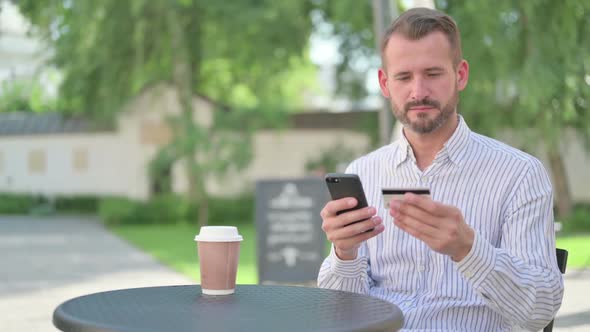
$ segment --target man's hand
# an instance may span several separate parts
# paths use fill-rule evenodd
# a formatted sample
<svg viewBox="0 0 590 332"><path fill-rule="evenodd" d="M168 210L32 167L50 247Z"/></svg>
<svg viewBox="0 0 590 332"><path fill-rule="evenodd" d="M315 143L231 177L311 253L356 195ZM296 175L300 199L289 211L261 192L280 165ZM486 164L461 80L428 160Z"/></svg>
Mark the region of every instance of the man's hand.
<svg viewBox="0 0 590 332"><path fill-rule="evenodd" d="M407 193L402 201L393 199L391 203L390 214L394 219L395 225L416 238L424 242L432 249L437 252L450 256L453 261L457 262L462 260L470 251L472 247L474 239L474 232L472 228L465 223L462 213L458 208L436 202L424 196Z"/></svg>
<svg viewBox="0 0 590 332"><path fill-rule="evenodd" d="M351 208L358 204L355 198L350 197L328 202L322 210L320 214L323 221L322 226L322 230L326 233L327 239L333 243L336 254L341 260L352 260L356 258L358 250L362 242L382 232L384 228L381 217L375 215L377 211L372 207L364 208L336 215L337 212ZM353 222L363 220L360 222ZM367 230L374 229L371 231Z"/></svg>

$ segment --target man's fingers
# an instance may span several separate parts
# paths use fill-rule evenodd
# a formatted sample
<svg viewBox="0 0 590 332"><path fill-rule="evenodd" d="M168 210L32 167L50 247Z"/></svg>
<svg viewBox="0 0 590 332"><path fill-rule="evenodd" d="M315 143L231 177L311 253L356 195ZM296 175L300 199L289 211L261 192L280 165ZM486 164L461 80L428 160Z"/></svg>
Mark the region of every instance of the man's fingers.
<svg viewBox="0 0 590 332"><path fill-rule="evenodd" d="M372 230L368 231L364 231L356 234L356 235L349 237L342 238L331 241L337 248L341 248L344 250L348 250L348 248L352 248L357 247L363 242L383 232L384 228L384 224L377 224L379 225L374 225Z"/></svg>
<svg viewBox="0 0 590 332"><path fill-rule="evenodd" d="M332 242L340 240L354 237L360 234L370 230L381 224L382 224L382 219L378 216L374 216L374 217L360 222L356 222L333 230L330 233L328 239Z"/></svg>
<svg viewBox="0 0 590 332"><path fill-rule="evenodd" d="M439 217L431 214L428 212L415 205L407 203L404 201L395 201L391 206L391 215L395 218L400 218L409 217L419 221L428 225L436 229L441 228L441 221Z"/></svg>
<svg viewBox="0 0 590 332"><path fill-rule="evenodd" d="M426 223L422 220L416 219L410 216L405 215L394 219L394 224L403 226L404 230L408 229L412 231L410 234L414 235L415 234L420 234L426 236L430 238L436 238L441 232L440 230Z"/></svg>
<svg viewBox="0 0 590 332"><path fill-rule="evenodd" d="M336 216L337 212L355 207L358 204L356 199L352 197L349 197L340 199L336 200L333 200L327 203L320 213L321 217L324 219Z"/></svg>
<svg viewBox="0 0 590 332"><path fill-rule="evenodd" d="M455 209L451 206L446 205L432 200L430 197L423 195L418 195L411 193L406 193L402 202L413 205L421 209L430 214L441 217L448 217L450 214L455 213Z"/></svg>
<svg viewBox="0 0 590 332"><path fill-rule="evenodd" d="M361 209L347 212L342 214L338 216L337 226L342 227L346 226L352 223L366 220L373 217L376 213L376 209L372 207L367 207Z"/></svg>
<svg viewBox="0 0 590 332"><path fill-rule="evenodd" d="M432 232L422 227L423 226L432 227L427 225L423 224L409 222L403 219L395 219L394 224L401 229L416 238L422 241L427 243L435 239L436 232ZM422 226L416 226L420 224Z"/></svg>

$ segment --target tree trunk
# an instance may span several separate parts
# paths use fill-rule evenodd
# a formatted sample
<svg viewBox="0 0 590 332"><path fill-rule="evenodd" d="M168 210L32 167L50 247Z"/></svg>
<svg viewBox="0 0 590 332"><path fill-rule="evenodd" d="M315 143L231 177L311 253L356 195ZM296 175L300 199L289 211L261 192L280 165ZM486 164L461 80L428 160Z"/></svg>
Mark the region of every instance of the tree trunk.
<svg viewBox="0 0 590 332"><path fill-rule="evenodd" d="M571 214L573 204L567 180L567 174L561 154L557 148L548 148L547 153L551 169L555 193L555 196L557 208L557 216L561 222Z"/></svg>
<svg viewBox="0 0 590 332"><path fill-rule="evenodd" d="M185 144L182 150L183 158L185 162L188 185L188 199L199 207L198 218L198 222L201 227L208 224L208 208L207 195L200 170L196 160L196 155L198 143L194 136L198 133L199 129L193 118L193 112L192 99L193 95L192 82L194 73L190 63L188 46L184 34L184 27L175 8L170 8L167 18L171 36L171 41L173 56L173 82L181 107L184 130L181 131L185 139Z"/></svg>

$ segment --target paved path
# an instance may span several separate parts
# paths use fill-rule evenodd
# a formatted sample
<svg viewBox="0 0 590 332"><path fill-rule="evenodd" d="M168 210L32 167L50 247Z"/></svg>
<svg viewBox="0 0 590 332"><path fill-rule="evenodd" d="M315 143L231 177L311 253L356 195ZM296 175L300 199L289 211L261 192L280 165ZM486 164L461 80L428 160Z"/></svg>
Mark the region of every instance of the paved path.
<svg viewBox="0 0 590 332"><path fill-rule="evenodd" d="M567 271L565 278L565 292L562 306L556 318L553 331L572 332L585 332L590 331L590 268L580 271ZM590 252L586 254L590 256Z"/></svg>
<svg viewBox="0 0 590 332"><path fill-rule="evenodd" d="M66 218L0 217L0 332L57 332L50 321L55 307L65 300L84 294L113 289L161 285L190 284L195 282L163 266L147 255L108 232L97 221ZM570 271L565 277L566 288L563 305L556 320L554 331L573 332L590 331L590 269L583 272Z"/></svg>
<svg viewBox="0 0 590 332"><path fill-rule="evenodd" d="M0 217L0 332L53 332L58 331L52 324L52 314L55 307L65 300L85 294L122 288L179 284L190 284L194 282L162 265L149 256L138 250L107 231L96 221L68 218Z"/></svg>

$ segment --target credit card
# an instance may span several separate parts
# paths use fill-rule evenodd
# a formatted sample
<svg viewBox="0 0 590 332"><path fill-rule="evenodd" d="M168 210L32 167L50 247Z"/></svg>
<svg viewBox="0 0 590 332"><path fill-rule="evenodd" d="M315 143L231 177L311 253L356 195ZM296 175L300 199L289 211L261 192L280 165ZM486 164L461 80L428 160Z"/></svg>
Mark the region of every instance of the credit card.
<svg viewBox="0 0 590 332"><path fill-rule="evenodd" d="M383 206L387 209L389 209L391 200L394 199L402 200L405 193L412 193L418 195L425 195L430 196L430 192L429 188L383 188L382 191L383 202Z"/></svg>

